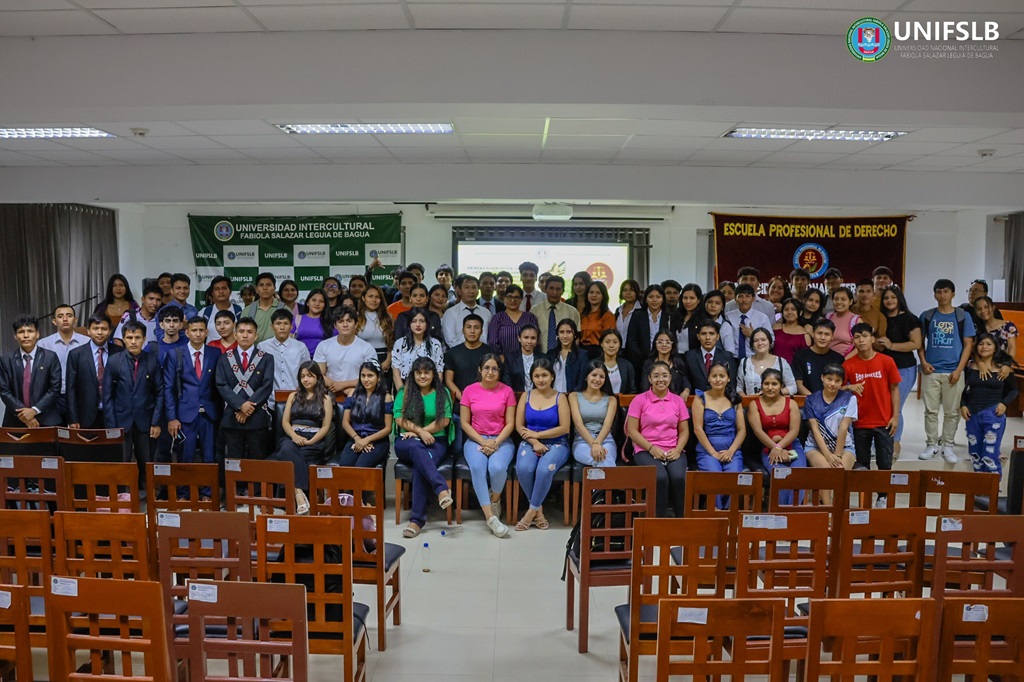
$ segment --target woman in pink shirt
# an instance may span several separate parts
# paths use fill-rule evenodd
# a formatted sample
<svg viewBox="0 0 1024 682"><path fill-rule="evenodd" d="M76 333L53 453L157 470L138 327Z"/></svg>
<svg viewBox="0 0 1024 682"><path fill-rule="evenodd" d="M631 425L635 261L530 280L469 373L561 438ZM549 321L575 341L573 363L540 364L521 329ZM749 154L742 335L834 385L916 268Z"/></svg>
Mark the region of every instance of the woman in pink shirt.
<svg viewBox="0 0 1024 682"><path fill-rule="evenodd" d="M831 294L834 311L826 316L834 323L835 329L829 349L839 352L845 359L854 353L852 335L853 326L860 322L860 317L854 313L850 311L852 297L848 289L841 287Z"/></svg>
<svg viewBox="0 0 1024 682"><path fill-rule="evenodd" d="M471 471L474 490L490 529L495 536L504 537L508 532L508 527L500 521L500 497L506 482L509 465L514 455L514 447L510 439L515 423L516 398L512 388L499 382L501 372L498 355L489 353L482 356L478 369L480 381L463 389L460 407L462 428L465 435L464 454Z"/></svg>
<svg viewBox="0 0 1024 682"><path fill-rule="evenodd" d="M676 517L682 517L685 498L685 476L687 465L686 459L682 456L689 436L688 419L689 415L684 399L670 392L671 372L668 363L658 360L651 367L649 377L651 388L646 392L636 396L630 405L627 415L626 431L634 446L636 464L656 466L657 479L656 512L658 517L668 517L668 499L671 492L672 504Z"/></svg>

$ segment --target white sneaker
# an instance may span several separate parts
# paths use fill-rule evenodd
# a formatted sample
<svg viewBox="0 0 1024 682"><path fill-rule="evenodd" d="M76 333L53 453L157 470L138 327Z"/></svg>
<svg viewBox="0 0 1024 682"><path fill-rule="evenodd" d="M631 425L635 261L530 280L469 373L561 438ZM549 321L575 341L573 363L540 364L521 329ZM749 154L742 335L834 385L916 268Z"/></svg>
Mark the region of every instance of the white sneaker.
<svg viewBox="0 0 1024 682"><path fill-rule="evenodd" d="M510 529L504 524L500 520L497 516L493 515L487 520L487 524L493 534L497 537L501 538L506 536Z"/></svg>
<svg viewBox="0 0 1024 682"><path fill-rule="evenodd" d="M933 458L936 454L939 454L939 446L928 446L919 456L919 460L929 460Z"/></svg>
<svg viewBox="0 0 1024 682"><path fill-rule="evenodd" d="M953 464L957 463L959 461L957 456L952 446L946 445L941 447L940 451L943 458L946 462Z"/></svg>
<svg viewBox="0 0 1024 682"><path fill-rule="evenodd" d="M873 506L877 509L883 509L887 508L887 497L879 495L876 499Z"/></svg>

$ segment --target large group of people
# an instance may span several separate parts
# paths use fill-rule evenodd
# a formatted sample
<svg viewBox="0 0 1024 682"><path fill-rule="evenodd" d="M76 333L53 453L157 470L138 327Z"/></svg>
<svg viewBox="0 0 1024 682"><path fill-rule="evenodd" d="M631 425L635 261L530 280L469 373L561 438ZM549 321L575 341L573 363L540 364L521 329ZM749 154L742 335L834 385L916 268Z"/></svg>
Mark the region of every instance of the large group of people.
<svg viewBox="0 0 1024 682"><path fill-rule="evenodd" d="M583 466L606 467L629 462L657 467L657 515L682 514L686 470L731 471L799 466L890 469L900 454L904 404L920 372L924 400L926 445L918 458L958 461L953 442L961 419L966 421L968 454L976 471L1002 473L1000 448L1007 410L1017 398L1014 363L1018 330L997 311L982 279L971 283L967 304L954 306L955 284L946 278L934 282L935 306L915 316L885 266L848 289L835 267L825 273L826 292L810 286L810 273L800 269L770 280L763 298L757 268L743 267L736 279L705 293L698 284L621 282L614 311L606 285L579 271L567 282L525 261L515 277L507 271L457 275L447 264L435 269L436 284L428 288L423 265L412 263L393 272L391 284L375 285L369 272L342 281L330 276L300 302L297 283L264 272L241 288L242 306L232 300L234 282L224 276L213 278L202 308L193 307L190 277L165 272L135 297L125 276L112 275L103 299L80 329L73 307L60 304L51 315L54 332L42 339L38 319L21 315L12 324L18 349L0 359L0 395L6 408L3 426L123 428L129 454L142 472L147 461L216 462L224 456L277 459L294 463L298 512L308 511L308 464L382 467L392 452L412 469L412 513L405 537L421 533L432 497L442 509L453 504L452 490L437 467L454 456L464 456L486 524L500 538L511 531L501 520L500 497L512 465L529 502L514 530L549 527L542 508L558 471L572 458ZM619 418L619 395L633 396L623 420ZM289 393L283 405L275 405L275 392Z"/></svg>

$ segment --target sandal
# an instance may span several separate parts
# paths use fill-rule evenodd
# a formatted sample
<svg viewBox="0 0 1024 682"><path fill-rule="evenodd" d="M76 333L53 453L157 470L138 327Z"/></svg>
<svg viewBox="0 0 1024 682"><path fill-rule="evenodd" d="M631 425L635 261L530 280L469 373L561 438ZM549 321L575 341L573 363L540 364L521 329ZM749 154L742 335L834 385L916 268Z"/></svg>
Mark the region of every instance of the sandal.
<svg viewBox="0 0 1024 682"><path fill-rule="evenodd" d="M442 510L446 510L453 504L453 500L451 490L449 489L440 494L438 498L439 502L439 505Z"/></svg>
<svg viewBox="0 0 1024 682"><path fill-rule="evenodd" d="M422 529L421 527L411 522L402 532L403 538L413 538L419 535Z"/></svg>
<svg viewBox="0 0 1024 682"><path fill-rule="evenodd" d="M535 518L535 523L537 528L541 530L546 530L550 527L548 520L544 516L542 512L538 512Z"/></svg>
<svg viewBox="0 0 1024 682"><path fill-rule="evenodd" d="M527 530L535 524L536 512L533 510L529 510L515 526L515 531L522 532Z"/></svg>
<svg viewBox="0 0 1024 682"><path fill-rule="evenodd" d="M296 511L296 515L308 515L310 511L310 504L308 499L304 492L300 489L295 489Z"/></svg>

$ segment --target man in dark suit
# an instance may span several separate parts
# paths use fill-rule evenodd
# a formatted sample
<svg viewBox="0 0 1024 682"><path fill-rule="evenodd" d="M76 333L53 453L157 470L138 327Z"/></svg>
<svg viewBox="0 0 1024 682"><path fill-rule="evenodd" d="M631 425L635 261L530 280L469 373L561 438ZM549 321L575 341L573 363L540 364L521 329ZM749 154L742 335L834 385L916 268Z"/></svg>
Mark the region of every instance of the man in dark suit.
<svg viewBox="0 0 1024 682"><path fill-rule="evenodd" d="M483 272L479 278L479 298L476 302L490 312L492 316L505 310L505 305L496 294L496 278L494 274L490 272Z"/></svg>
<svg viewBox="0 0 1024 682"><path fill-rule="evenodd" d="M147 329L141 322L129 321L122 324L122 339L126 352L112 355L104 373L103 388L104 417L107 428L123 428L125 440L131 446L125 453L128 462L133 455L139 467L140 483L145 481L145 469L154 446L153 441L159 437L164 414L163 377L157 354L144 352Z"/></svg>
<svg viewBox="0 0 1024 682"><path fill-rule="evenodd" d="M274 384L274 357L255 347L257 338L256 323L252 318L244 317L237 322L236 331L237 348L219 358L216 373L216 387L221 397L227 404L221 422L227 454L233 458L264 459L267 455L267 442L268 430L272 423L272 414L266 403L272 397Z"/></svg>
<svg viewBox="0 0 1024 682"><path fill-rule="evenodd" d="M188 345L167 355L164 366L164 394L169 434L177 442L178 462L193 463L197 445L201 451L202 463L214 463L216 430L223 408L223 401L216 388L216 369L222 353L219 349L205 345L208 331L205 318L197 316L189 319L186 334L189 341ZM183 440L178 437L179 432L183 435Z"/></svg>
<svg viewBox="0 0 1024 682"><path fill-rule="evenodd" d="M102 381L112 355L125 351L123 347L109 343L111 328L109 319L104 315L95 315L87 320L87 329L90 342L71 351L68 356L66 377L65 377L68 418L70 427L93 429L105 427L102 397Z"/></svg>
<svg viewBox="0 0 1024 682"><path fill-rule="evenodd" d="M707 391L710 387L708 380L708 371L711 365L717 362L726 362L729 367L730 382L728 386L730 390L735 390L738 366L735 356L730 352L717 347L719 336L719 325L711 320L705 320L699 324L697 334L700 347L688 350L683 356L683 362L688 379L689 387L683 392L682 396L685 400L693 390Z"/></svg>
<svg viewBox="0 0 1024 682"><path fill-rule="evenodd" d="M502 382L509 386L517 393L532 389L532 382L529 378L529 372L536 357L540 357L535 351L539 336L539 331L537 327L531 324L527 324L519 331L519 337L521 349L519 353L507 354L504 359Z"/></svg>
<svg viewBox="0 0 1024 682"><path fill-rule="evenodd" d="M39 333L36 318L22 314L14 320L13 327L19 349L0 358L0 396L6 408L3 423L3 427L25 427L54 426L61 424L62 419L58 403L61 396L61 369L58 356L54 352L38 347Z"/></svg>

